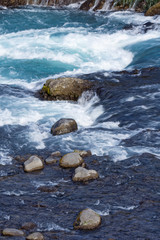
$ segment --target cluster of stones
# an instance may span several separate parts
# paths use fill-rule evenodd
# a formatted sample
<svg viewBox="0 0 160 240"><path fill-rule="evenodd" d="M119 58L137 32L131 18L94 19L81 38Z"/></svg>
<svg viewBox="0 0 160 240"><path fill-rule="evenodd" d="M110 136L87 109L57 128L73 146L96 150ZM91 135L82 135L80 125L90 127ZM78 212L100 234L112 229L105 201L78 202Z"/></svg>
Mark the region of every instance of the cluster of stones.
<svg viewBox="0 0 160 240"><path fill-rule="evenodd" d="M8 236L12 237L10 236L20 237L25 236L25 235L24 231L12 228L5 228L2 232L3 236ZM43 235L39 232L35 232L30 234L26 237L26 240L44 240L44 239Z"/></svg>
<svg viewBox="0 0 160 240"><path fill-rule="evenodd" d="M60 158L59 163L60 167L65 168L75 168L75 172L72 178L73 182L81 181L83 182L96 179L98 178L98 174L97 171L93 170L89 170L85 168L85 164L83 158L91 155L91 151L85 151L75 150L74 152L66 154L62 157ZM74 228L77 229L93 229L99 226L101 222L101 217L95 212L91 209L86 209L82 211L81 211L78 216L74 224ZM24 171L27 172L31 172L42 169L44 168L44 164L42 160L39 157L35 156L31 156L28 160L24 162ZM57 151L57 152L52 153L50 157L49 157L45 160L46 164L49 164L54 163L57 161L57 157L61 157L61 153ZM29 239L33 239L31 238L26 238Z"/></svg>

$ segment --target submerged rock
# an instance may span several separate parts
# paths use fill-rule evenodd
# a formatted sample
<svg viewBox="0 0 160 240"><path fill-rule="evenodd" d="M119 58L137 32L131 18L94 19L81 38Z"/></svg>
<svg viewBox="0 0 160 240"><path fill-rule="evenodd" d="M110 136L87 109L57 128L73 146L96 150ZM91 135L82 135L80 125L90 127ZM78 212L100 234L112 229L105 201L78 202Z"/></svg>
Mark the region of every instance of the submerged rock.
<svg viewBox="0 0 160 240"><path fill-rule="evenodd" d="M160 2L154 5L148 9L145 15L148 16L160 15Z"/></svg>
<svg viewBox="0 0 160 240"><path fill-rule="evenodd" d="M26 172L30 172L38 170L45 168L44 167L42 160L36 156L32 156L25 162L24 163L24 171Z"/></svg>
<svg viewBox="0 0 160 240"><path fill-rule="evenodd" d="M44 239L43 235L39 232L34 232L36 233L31 233L33 234L28 235L26 239L29 240L44 240Z"/></svg>
<svg viewBox="0 0 160 240"><path fill-rule="evenodd" d="M101 222L101 218L99 214L98 214L94 211L91 209L88 208L80 212L75 222L74 223L74 228L77 229L82 229L91 230L98 227L99 226Z"/></svg>
<svg viewBox="0 0 160 240"><path fill-rule="evenodd" d="M37 225L35 223L31 222L27 222L23 224L21 228L22 229L27 230L34 229Z"/></svg>
<svg viewBox="0 0 160 240"><path fill-rule="evenodd" d="M87 150L74 150L74 152L80 153L78 154L82 157L87 157L92 155L91 151L89 150L85 151Z"/></svg>
<svg viewBox="0 0 160 240"><path fill-rule="evenodd" d="M2 234L5 236L24 236L24 232L20 230L12 228L7 228L3 230Z"/></svg>
<svg viewBox="0 0 160 240"><path fill-rule="evenodd" d="M76 121L73 119L67 118L63 118L59 120L52 126L51 131L51 133L54 135L60 135L69 133L77 130L78 129Z"/></svg>
<svg viewBox="0 0 160 240"><path fill-rule="evenodd" d="M90 90L93 85L90 81L77 78L73 78L65 77L67 78L48 79L44 85L40 93L43 99L48 100L70 100L77 101L84 91Z"/></svg>
<svg viewBox="0 0 160 240"><path fill-rule="evenodd" d="M75 174L72 179L74 180L72 181L86 181L96 179L98 178L98 174L97 171L93 170L86 170L88 169L81 167L79 167L75 169Z"/></svg>
<svg viewBox="0 0 160 240"><path fill-rule="evenodd" d="M76 167L80 166L84 161L81 156L77 153L69 153L65 155L60 159L60 166L65 168L69 168Z"/></svg>

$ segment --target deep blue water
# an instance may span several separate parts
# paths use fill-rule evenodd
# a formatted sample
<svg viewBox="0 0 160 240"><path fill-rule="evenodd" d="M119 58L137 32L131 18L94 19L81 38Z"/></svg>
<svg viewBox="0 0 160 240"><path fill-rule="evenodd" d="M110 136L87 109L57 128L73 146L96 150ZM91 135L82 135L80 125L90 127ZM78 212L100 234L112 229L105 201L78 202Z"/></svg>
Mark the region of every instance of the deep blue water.
<svg viewBox="0 0 160 240"><path fill-rule="evenodd" d="M114 12L104 13L82 12L74 9L60 10L49 8L26 7L19 9L8 9L0 11L0 160L2 164L11 163L12 157L18 154L35 153L42 151L51 152L59 150L63 153L69 152L75 149L89 149L96 155L108 155L110 159L116 161L147 152L160 156L159 119L159 105L160 95L159 72L152 77L153 72L147 73L150 77L147 83L145 77L141 79L141 71L135 76L112 73L118 71L140 69L150 67L160 67L160 17L145 17L141 14L130 12ZM97 79L103 83L113 83L118 85L108 89L104 87L99 96L93 94L88 102L84 95L77 103L63 102L47 102L37 99L34 95L43 85L48 78L60 76L86 76L90 79ZM78 124L79 131L62 136L51 136L50 130L55 121L63 117L75 118ZM151 23L151 28L146 27L147 22ZM138 135L139 137L137 142L133 139ZM127 30L126 26L131 26ZM157 136L155 145L155 135Z"/></svg>

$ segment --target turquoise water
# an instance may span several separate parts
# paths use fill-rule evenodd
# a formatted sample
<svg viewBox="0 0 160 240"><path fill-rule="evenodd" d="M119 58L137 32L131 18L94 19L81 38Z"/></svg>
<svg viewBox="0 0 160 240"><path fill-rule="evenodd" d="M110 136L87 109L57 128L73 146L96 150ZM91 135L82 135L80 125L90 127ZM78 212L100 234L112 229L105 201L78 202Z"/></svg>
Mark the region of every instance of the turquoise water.
<svg viewBox="0 0 160 240"><path fill-rule="evenodd" d="M160 66L160 17L145 17L141 14L130 12L120 12L98 13L77 11L76 9L58 10L50 8L30 7L18 9L8 9L0 11L0 87L1 91L0 98L0 132L1 136L0 145L0 151L1 163L11 162L11 155L30 153L35 153L42 150L47 151L61 150L63 152L73 151L75 148L86 149L91 149L93 153L100 155L108 155L115 161L124 159L140 152L148 151L152 151L158 155L160 154L159 150L146 147L128 148L121 144L122 141L129 138L151 126L155 129L158 128L158 119L144 127L144 129L140 128L129 129L129 125L122 125L122 115L112 119L119 110L112 111L111 115L107 114L107 103L103 101L95 94L91 94L89 102L84 95L77 104L66 102L49 102L41 101L34 96L35 92L39 90L48 78L63 76L78 76L86 74L93 74L102 73L99 81L103 81L115 71L129 70ZM50 129L54 122L62 117L72 117L77 121L79 128L78 132L62 136L53 137L50 133ZM132 102L142 94L134 92L133 96L120 95L120 103L128 102ZM146 101L144 100L139 105L146 107ZM145 24L149 22L152 25L148 29ZM159 94L159 84L154 94ZM136 106L135 105L125 111L129 111ZM128 30L124 27L131 26ZM115 81L115 76L113 76L113 81Z"/></svg>

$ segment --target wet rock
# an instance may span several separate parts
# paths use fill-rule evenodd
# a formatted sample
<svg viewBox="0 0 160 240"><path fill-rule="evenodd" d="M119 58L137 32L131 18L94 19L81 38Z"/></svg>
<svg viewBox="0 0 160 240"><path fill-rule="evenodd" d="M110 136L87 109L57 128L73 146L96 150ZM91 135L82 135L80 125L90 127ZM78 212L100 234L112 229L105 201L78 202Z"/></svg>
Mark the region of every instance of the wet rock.
<svg viewBox="0 0 160 240"><path fill-rule="evenodd" d="M56 187L52 186L41 186L37 188L39 189L38 190L42 192L49 192L47 193L52 192L57 192L58 191Z"/></svg>
<svg viewBox="0 0 160 240"><path fill-rule="evenodd" d="M27 222L23 224L21 228L25 230L29 230L34 229L37 225L35 223L31 222Z"/></svg>
<svg viewBox="0 0 160 240"><path fill-rule="evenodd" d="M160 2L156 4L149 8L145 14L147 16L149 16L160 15Z"/></svg>
<svg viewBox="0 0 160 240"><path fill-rule="evenodd" d="M55 157L49 156L45 161L46 164L50 164L55 163L57 162L57 158L56 160Z"/></svg>
<svg viewBox="0 0 160 240"><path fill-rule="evenodd" d="M20 230L12 228L7 228L3 230L2 234L5 236L24 236L24 232Z"/></svg>
<svg viewBox="0 0 160 240"><path fill-rule="evenodd" d="M69 78L65 78L51 79L47 80L42 89L40 92L41 95L43 99L48 100L70 100L77 101L84 91L90 90L93 85L90 81L76 78L71 78L67 77Z"/></svg>
<svg viewBox="0 0 160 240"><path fill-rule="evenodd" d="M75 169L75 174L72 179L74 180L72 181L86 181L96 179L98 178L98 174L97 171L93 170L88 170L82 167L79 167Z"/></svg>
<svg viewBox="0 0 160 240"><path fill-rule="evenodd" d="M89 150L85 151L87 150L74 150L74 152L79 153L80 156L83 157L87 157L92 155L91 151Z"/></svg>
<svg viewBox="0 0 160 240"><path fill-rule="evenodd" d="M63 118L59 120L52 126L51 131L51 133L54 135L60 135L69 133L77 130L78 129L76 121L73 119L68 118L67 120L67 118Z"/></svg>
<svg viewBox="0 0 160 240"><path fill-rule="evenodd" d="M66 168L76 167L80 166L83 162L84 161L81 156L77 153L69 153L65 155L60 159L60 166Z"/></svg>
<svg viewBox="0 0 160 240"><path fill-rule="evenodd" d="M36 233L33 233L26 237L28 238L25 239L30 240L44 240L44 238L42 234L38 232L34 232Z"/></svg>
<svg viewBox="0 0 160 240"><path fill-rule="evenodd" d="M54 157L61 157L61 153L58 151L51 153L51 156Z"/></svg>
<svg viewBox="0 0 160 240"><path fill-rule="evenodd" d="M30 172L38 170L43 169L44 166L42 160L36 156L31 156L24 164L24 171L26 172Z"/></svg>
<svg viewBox="0 0 160 240"><path fill-rule="evenodd" d="M99 214L98 214L94 211L91 209L88 208L80 212L75 222L74 223L74 228L77 229L84 229L91 230L98 227L99 226L101 222L101 218Z"/></svg>

